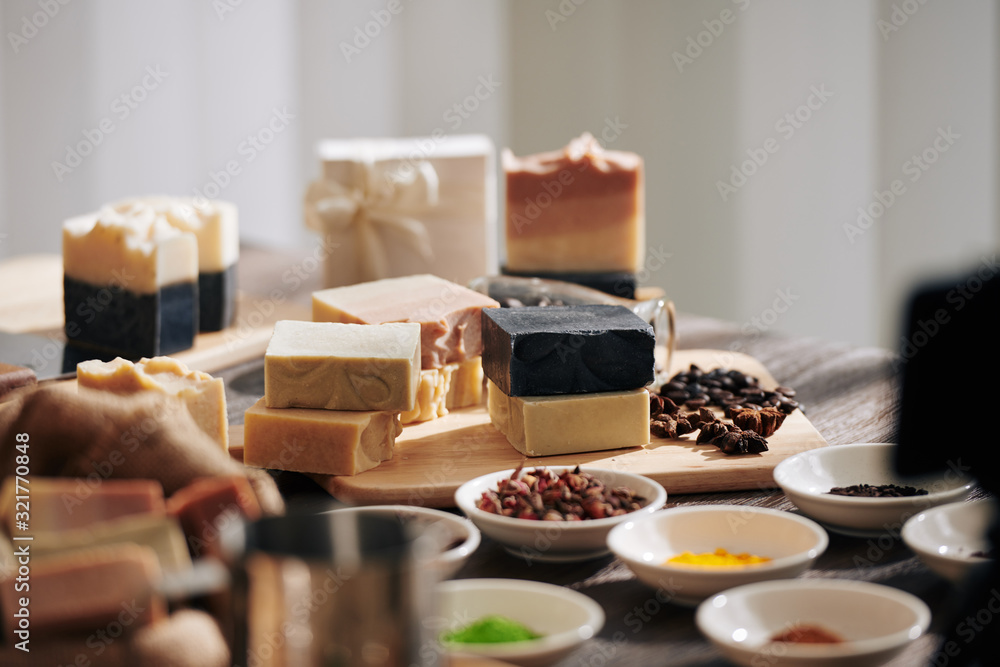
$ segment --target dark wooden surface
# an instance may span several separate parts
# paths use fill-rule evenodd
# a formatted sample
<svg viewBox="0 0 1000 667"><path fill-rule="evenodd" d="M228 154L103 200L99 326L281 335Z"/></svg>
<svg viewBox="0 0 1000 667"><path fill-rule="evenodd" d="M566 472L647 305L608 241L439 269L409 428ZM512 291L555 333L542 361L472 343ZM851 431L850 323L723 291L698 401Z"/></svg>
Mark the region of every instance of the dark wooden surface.
<svg viewBox="0 0 1000 667"><path fill-rule="evenodd" d="M780 384L795 388L808 417L831 446L855 442L892 442L898 410L894 357L887 351L817 339L791 338L771 333L745 335L741 324L681 314L678 321L679 347L733 350L752 355L765 365ZM624 667L658 665L719 666L729 664L701 635L694 623L694 609L662 603L663 595L639 582L626 567L611 556L593 561L571 564L524 563L487 538L458 574L457 578L504 577L551 582L578 590L599 601L606 613L606 623L598 637L560 663L560 667L619 665ZM934 614L930 633L919 639L906 652L888 664L898 667L941 663L940 644L943 635L955 622L953 603L961 591L923 566L906 546L896 530L889 530L875 538L851 538L831 533L829 549L803 577L858 579L886 584L913 593L929 604ZM264 294L282 284L282 276L306 255L280 255L249 250L243 263L243 289ZM219 374L227 380L232 421L242 423L242 411L263 392L262 363L252 362ZM795 511L779 490L763 489L757 491L674 496L668 499L668 506L713 503L747 504ZM298 475L278 476L289 496L310 497L319 489ZM293 291L286 282L282 297L307 302L310 289L318 288L318 271L301 280Z"/></svg>

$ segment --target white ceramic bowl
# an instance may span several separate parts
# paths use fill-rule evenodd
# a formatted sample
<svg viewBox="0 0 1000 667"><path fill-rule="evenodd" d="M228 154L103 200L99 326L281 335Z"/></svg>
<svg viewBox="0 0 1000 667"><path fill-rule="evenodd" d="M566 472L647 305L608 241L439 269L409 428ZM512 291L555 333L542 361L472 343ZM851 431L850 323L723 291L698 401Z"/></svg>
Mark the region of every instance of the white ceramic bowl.
<svg viewBox="0 0 1000 667"><path fill-rule="evenodd" d="M953 473L915 478L903 477L894 472L893 452L896 446L890 443L860 443L851 445L828 446L802 452L783 460L775 468L773 476L786 495L801 511L839 533L867 537L889 531L896 535L906 520L925 509L965 498L974 486L971 480ZM909 485L928 490L928 495L894 498L871 498L828 494L831 488L858 484L880 485L885 484Z"/></svg>
<svg viewBox="0 0 1000 667"><path fill-rule="evenodd" d="M932 571L954 582L958 582L973 574L984 571L993 563L992 559L974 554L988 552L991 548L987 532L997 516L998 506L994 500L980 500L968 502L954 503L932 508L918 514L907 521L902 530L902 539Z"/></svg>
<svg viewBox="0 0 1000 667"><path fill-rule="evenodd" d="M487 489L497 489L497 484L515 473L513 469L490 473L471 480L458 488L455 494L455 502L464 514L469 517L484 534L502 544L508 552L528 562L537 561L562 562L585 560L607 555L609 551L606 541L608 533L613 527L642 514L647 514L662 508L668 495L662 485L646 477L630 473L581 466L581 471L592 475L611 487L627 487L647 501L640 510L621 516L572 522L562 521L539 521L507 517L478 509L476 503ZM567 470L573 470L574 466L541 466L557 474ZM530 472L536 466L523 469Z"/></svg>
<svg viewBox="0 0 1000 667"><path fill-rule="evenodd" d="M439 616L435 624L440 632L452 631L475 621L483 616L496 614L518 621L542 636L536 639L506 644L470 644L445 646L448 653L483 656L526 667L539 667L552 664L565 657L601 630L605 617L602 607L588 596L568 588L547 583L510 579L461 579L440 583L437 589Z"/></svg>
<svg viewBox="0 0 1000 667"><path fill-rule="evenodd" d="M609 547L636 575L640 581L659 590L664 597L677 604L692 605L727 588L762 580L795 577L812 565L828 546L828 534L815 522L790 512L742 505L699 505L670 508L620 524L608 536ZM772 558L769 562L733 567L700 567L666 563L669 558L685 551L697 553L713 552L720 547L734 553L747 553Z"/></svg>
<svg viewBox="0 0 1000 667"><path fill-rule="evenodd" d="M331 512L394 518L404 523L414 523L418 525L434 526L434 530L440 531L438 538L444 543L445 547L441 554L433 559L440 568L438 575L443 578L451 577L478 547L481 541L481 533L469 519L455 514L435 509L405 505L376 505L368 506L337 508Z"/></svg>
<svg viewBox="0 0 1000 667"><path fill-rule="evenodd" d="M696 611L696 622L701 632L729 659L738 665L780 667L868 667L882 664L897 655L928 630L931 615L927 605L913 595L888 586L866 582L836 579L797 579L753 583L727 590L702 602ZM816 625L843 638L844 642L828 644L779 643L770 641L775 634L786 631L798 624Z"/></svg>

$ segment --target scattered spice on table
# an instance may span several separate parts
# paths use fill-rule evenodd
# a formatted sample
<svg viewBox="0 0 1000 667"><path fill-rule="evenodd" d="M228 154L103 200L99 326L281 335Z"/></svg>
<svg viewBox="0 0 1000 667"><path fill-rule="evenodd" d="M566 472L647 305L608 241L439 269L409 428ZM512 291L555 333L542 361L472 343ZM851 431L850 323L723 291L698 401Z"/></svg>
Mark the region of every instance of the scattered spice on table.
<svg viewBox="0 0 1000 667"><path fill-rule="evenodd" d="M641 509L647 501L628 487L609 487L597 478L577 467L557 474L543 467L537 467L522 474L521 466L508 478L499 481L496 489L487 489L476 503L477 508L490 513L530 520L563 521L575 521L619 516Z"/></svg>
<svg viewBox="0 0 1000 667"><path fill-rule="evenodd" d="M786 416L799 407L794 390L788 387L780 386L772 390L764 390L757 377L735 370L716 368L706 372L692 363L688 370L677 373L654 394L650 398L650 433L656 437L676 439L686 434L701 430L696 439L696 444L713 444L728 455L759 454L768 450L767 439L781 427ZM720 409L732 423L722 422L711 407ZM692 412L682 413L682 406Z"/></svg>
<svg viewBox="0 0 1000 667"><path fill-rule="evenodd" d="M911 486L896 485L891 483L878 485L862 484L831 488L827 493L833 495L838 495L860 497L908 497L925 495L929 494L927 490Z"/></svg>
<svg viewBox="0 0 1000 667"><path fill-rule="evenodd" d="M464 627L442 635L442 642L447 643L475 644L492 643L506 643L530 640L542 637L522 623L501 615L489 615L481 618Z"/></svg>
<svg viewBox="0 0 1000 667"><path fill-rule="evenodd" d="M689 551L685 551L666 560L666 564L674 564L710 567L735 567L765 563L771 561L770 557L754 555L746 552L738 553L731 553L721 547L712 552L696 553Z"/></svg>
<svg viewBox="0 0 1000 667"><path fill-rule="evenodd" d="M817 625L807 624L795 624L783 631L775 634L770 638L772 642L777 642L807 644L826 644L841 643L845 640L835 633Z"/></svg>

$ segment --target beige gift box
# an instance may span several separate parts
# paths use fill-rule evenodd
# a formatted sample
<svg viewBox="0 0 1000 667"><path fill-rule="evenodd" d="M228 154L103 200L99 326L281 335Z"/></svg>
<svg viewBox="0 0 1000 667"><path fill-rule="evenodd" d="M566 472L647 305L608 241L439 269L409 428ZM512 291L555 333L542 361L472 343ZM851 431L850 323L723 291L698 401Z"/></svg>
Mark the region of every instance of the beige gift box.
<svg viewBox="0 0 1000 667"><path fill-rule="evenodd" d="M305 198L305 225L323 235L333 248L325 262L324 287L335 287L384 278L429 273L463 285L478 276L498 273L495 146L487 135L435 135L425 137L395 138L364 138L320 141L317 150L322 166L322 176L308 187Z"/></svg>

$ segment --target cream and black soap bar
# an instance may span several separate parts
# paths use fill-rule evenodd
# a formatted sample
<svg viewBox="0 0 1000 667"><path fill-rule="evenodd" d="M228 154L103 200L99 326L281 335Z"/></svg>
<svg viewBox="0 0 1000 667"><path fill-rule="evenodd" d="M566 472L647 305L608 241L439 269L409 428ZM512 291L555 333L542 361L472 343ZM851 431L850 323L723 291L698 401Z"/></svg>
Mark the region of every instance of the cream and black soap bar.
<svg viewBox="0 0 1000 667"><path fill-rule="evenodd" d="M107 208L98 213L70 219L63 224L63 245L65 333L69 344L93 348L130 359L168 354L192 348L198 328L198 249L195 235L176 229L150 207L135 207L126 214Z"/></svg>
<svg viewBox="0 0 1000 667"><path fill-rule="evenodd" d="M208 200L192 197L148 196L124 200L112 205L115 210L126 215L136 207L148 206L164 218L166 222L178 230L194 234L197 240L198 255L199 328L201 332L219 331L231 325L234 320L239 252L238 209L233 203L219 200Z"/></svg>
<svg viewBox="0 0 1000 667"><path fill-rule="evenodd" d="M652 326L626 307L613 305L578 305L490 309L483 311L483 366L485 376L508 396L539 396L617 391L643 388L654 380L654 334Z"/></svg>

